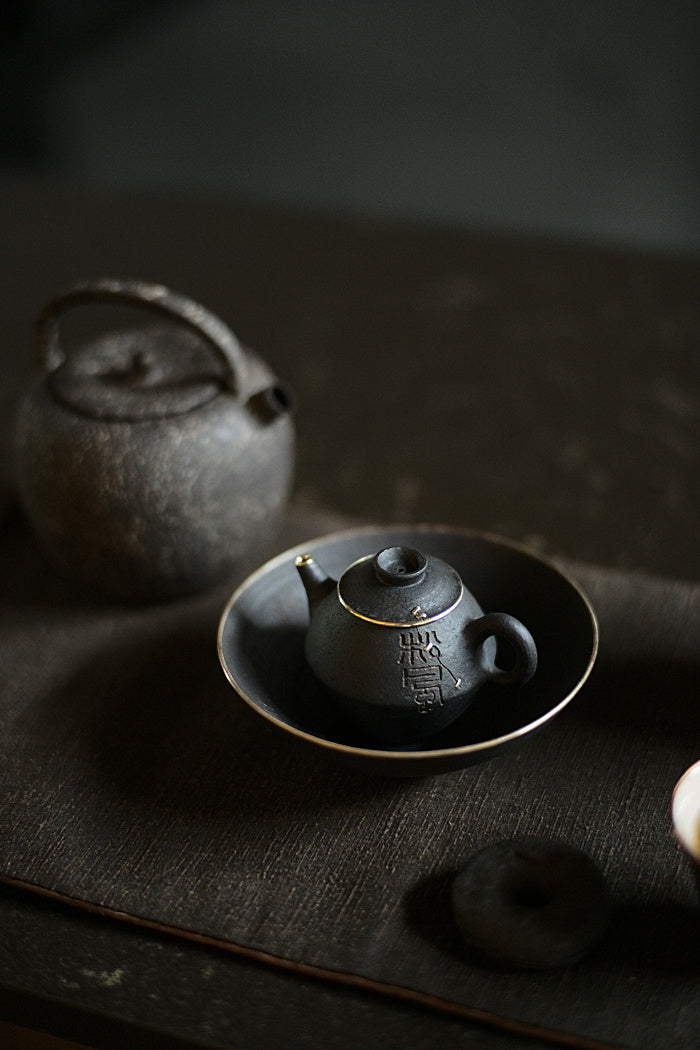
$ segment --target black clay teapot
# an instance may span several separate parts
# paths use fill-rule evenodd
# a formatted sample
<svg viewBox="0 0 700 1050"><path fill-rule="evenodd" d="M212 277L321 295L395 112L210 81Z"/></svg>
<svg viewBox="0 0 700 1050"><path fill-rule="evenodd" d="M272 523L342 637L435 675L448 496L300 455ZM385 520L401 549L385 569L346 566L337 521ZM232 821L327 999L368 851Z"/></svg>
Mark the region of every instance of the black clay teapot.
<svg viewBox="0 0 700 1050"><path fill-rule="evenodd" d="M192 593L219 583L273 531L288 497L294 460L293 397L258 357L243 348L228 327L200 304L159 285L130 280L104 280L78 284L48 304L38 320L39 373L19 408L15 436L17 485L26 516L47 556L62 572L110 595L129 600L157 600ZM157 315L157 324L110 331L66 349L59 338L59 322L70 309L96 305L113 311L115 305Z"/></svg>
<svg viewBox="0 0 700 1050"><path fill-rule="evenodd" d="M309 554L301 555L295 563L309 599L310 621L305 640L305 655L310 668L347 719L375 738L395 745L415 743L443 729L464 712L480 688L488 683L512 687L530 680L537 667L537 652L532 636L522 622L502 612L484 613L473 596L467 591L458 573L444 562L409 547L395 545L351 564L337 582L329 578ZM498 639L506 643L515 660L506 670L495 665Z"/></svg>

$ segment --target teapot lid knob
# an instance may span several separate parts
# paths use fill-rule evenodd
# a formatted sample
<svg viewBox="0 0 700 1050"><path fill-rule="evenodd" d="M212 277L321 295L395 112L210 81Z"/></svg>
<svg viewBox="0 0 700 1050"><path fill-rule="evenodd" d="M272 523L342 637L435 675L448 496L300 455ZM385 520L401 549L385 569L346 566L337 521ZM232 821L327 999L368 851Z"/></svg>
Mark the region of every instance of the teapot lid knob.
<svg viewBox="0 0 700 1050"><path fill-rule="evenodd" d="M409 586L422 582L425 576L427 564L427 558L419 551L413 548L401 546L386 547L374 556L373 564L375 573L380 582L386 585L397 586Z"/></svg>

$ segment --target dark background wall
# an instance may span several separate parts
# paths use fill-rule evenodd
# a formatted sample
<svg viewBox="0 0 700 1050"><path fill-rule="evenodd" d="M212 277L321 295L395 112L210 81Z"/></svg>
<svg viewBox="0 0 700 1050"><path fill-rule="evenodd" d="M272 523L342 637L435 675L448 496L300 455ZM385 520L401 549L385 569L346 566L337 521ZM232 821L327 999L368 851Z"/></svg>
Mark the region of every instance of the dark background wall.
<svg viewBox="0 0 700 1050"><path fill-rule="evenodd" d="M0 5L0 164L100 184L190 191L363 214L542 232L696 252L700 246L697 67L700 50L698 4L684 0L580 0L424 0L65 0L3 1Z"/></svg>

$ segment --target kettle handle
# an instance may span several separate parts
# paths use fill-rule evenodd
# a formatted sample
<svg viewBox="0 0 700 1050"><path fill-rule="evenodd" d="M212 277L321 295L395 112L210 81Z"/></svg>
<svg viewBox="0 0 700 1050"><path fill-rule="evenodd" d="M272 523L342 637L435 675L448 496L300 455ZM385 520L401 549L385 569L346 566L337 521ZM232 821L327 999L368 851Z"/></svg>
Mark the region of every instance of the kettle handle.
<svg viewBox="0 0 700 1050"><path fill-rule="evenodd" d="M501 685L523 684L531 679L537 669L537 649L531 633L519 620L508 614L497 612L484 615L468 624L466 629L472 643L478 646L478 657L482 670L490 682ZM494 636L498 639L502 639L513 649L515 656L515 662L511 669L501 670L485 655L483 646L487 639Z"/></svg>
<svg viewBox="0 0 700 1050"><path fill-rule="evenodd" d="M104 279L77 282L64 292L53 299L44 308L37 319L37 346L40 366L46 373L54 370L66 359L58 339L58 321L62 314L75 307L97 303L117 303L149 309L179 321L203 338L216 352L226 365L228 376L228 389L240 393L246 369L245 356L239 341L225 323L200 304L160 284L131 279Z"/></svg>

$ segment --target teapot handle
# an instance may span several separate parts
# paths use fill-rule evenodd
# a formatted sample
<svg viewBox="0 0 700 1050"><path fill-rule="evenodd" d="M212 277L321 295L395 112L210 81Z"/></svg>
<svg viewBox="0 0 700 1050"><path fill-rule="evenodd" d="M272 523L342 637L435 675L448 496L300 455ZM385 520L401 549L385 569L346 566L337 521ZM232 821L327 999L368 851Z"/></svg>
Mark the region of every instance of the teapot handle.
<svg viewBox="0 0 700 1050"><path fill-rule="evenodd" d="M531 679L537 668L537 649L533 638L529 631L519 620L505 613L496 612L483 615L469 624L466 628L471 640L478 648L478 657L482 670L490 682L501 685L523 684ZM515 662L512 668L505 670L499 669L484 653L484 644L487 639L494 636L507 642L512 648L515 654Z"/></svg>
<svg viewBox="0 0 700 1050"><path fill-rule="evenodd" d="M52 372L66 359L58 338L58 321L62 314L75 307L97 303L118 303L150 309L181 322L200 336L211 346L226 365L229 389L235 393L240 392L246 371L245 355L237 339L226 324L200 304L159 284L130 279L117 279L106 278L93 281L80 281L53 299L44 307L37 321L37 344L40 368L45 372Z"/></svg>

